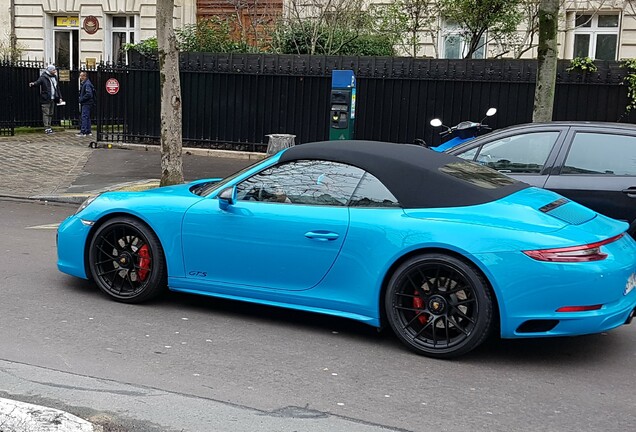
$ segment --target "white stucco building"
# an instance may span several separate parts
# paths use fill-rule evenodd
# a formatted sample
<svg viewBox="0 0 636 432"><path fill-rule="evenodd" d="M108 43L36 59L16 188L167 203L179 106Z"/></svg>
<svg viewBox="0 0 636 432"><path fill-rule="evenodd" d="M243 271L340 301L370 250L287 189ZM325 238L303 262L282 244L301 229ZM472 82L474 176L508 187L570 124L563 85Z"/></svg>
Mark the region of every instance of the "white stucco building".
<svg viewBox="0 0 636 432"><path fill-rule="evenodd" d="M589 57L602 60L617 60L636 57L636 0L563 0L560 12L559 37L559 58L566 59L577 57ZM461 28L455 23L449 22L436 15L431 21L431 29L425 29L419 33L418 56L445 58L462 58L467 49L465 41L461 38ZM487 32L483 38L484 44L474 58L495 57L507 51L502 57L515 57L514 48L501 46ZM521 41L527 34L527 29L531 27L526 18L518 28L517 35ZM533 37L535 48L524 51L522 58L536 58L536 43L539 35L535 31ZM522 6L535 5L535 9L540 0L524 0ZM387 4L392 0L368 0L370 4ZM428 9L428 11L435 11L434 7ZM436 0L430 0L431 5ZM531 15L523 13L527 17Z"/></svg>
<svg viewBox="0 0 636 432"><path fill-rule="evenodd" d="M22 49L22 57L53 62L61 68L76 68L99 61L121 60L124 55L122 48L124 44L137 42L156 35L155 0L0 0L3 5L2 10L6 9L4 3L13 3L15 14L15 30L18 44ZM175 27L196 22L196 0L175 0Z"/></svg>
<svg viewBox="0 0 636 432"><path fill-rule="evenodd" d="M9 46L11 26L11 10L14 11L15 34L22 57L56 63L61 68L75 68L101 61L116 61L124 59L123 44L143 40L156 35L155 16L155 0L0 0L0 47L4 50ZM563 0L559 33L559 57L566 59L589 56L595 59L614 60L636 57L636 0ZM195 23L197 19L217 15L222 17L240 15L242 20L250 20L245 11L267 4L274 8L290 8L290 4L307 8L322 8L325 0L175 0L175 27ZM463 58L467 42L462 40L460 27L435 15L431 20L431 27L418 33L417 56L444 58ZM515 57L515 50L501 45L486 32L483 46L476 54L474 58ZM528 22L524 21L517 30L521 40L527 34ZM536 57L536 47L524 51L522 58ZM396 0L365 0L366 4L385 4ZM403 48L399 51L403 55L414 55L408 51ZM525 0L528 5L540 0ZM429 0L432 5L437 0Z"/></svg>

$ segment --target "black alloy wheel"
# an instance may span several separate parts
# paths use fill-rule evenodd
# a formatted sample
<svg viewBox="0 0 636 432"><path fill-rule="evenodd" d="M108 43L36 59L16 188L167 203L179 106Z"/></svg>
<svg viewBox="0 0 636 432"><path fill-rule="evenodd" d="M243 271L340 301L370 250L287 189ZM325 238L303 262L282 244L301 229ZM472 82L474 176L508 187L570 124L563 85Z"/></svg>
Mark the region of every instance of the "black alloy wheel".
<svg viewBox="0 0 636 432"><path fill-rule="evenodd" d="M401 264L391 278L386 292L385 305L388 320L394 332L403 343L412 350L420 354L436 358L451 358L467 353L482 343L493 328L493 312L492 295L484 277L470 265L452 256L434 253L416 256Z"/></svg>
<svg viewBox="0 0 636 432"><path fill-rule="evenodd" d="M89 261L90 273L100 289L115 300L128 303L139 303L150 299L162 293L166 286L166 270L164 254L156 234L145 224L136 219L128 217L118 217L109 220L99 227L92 237L89 248Z"/></svg>

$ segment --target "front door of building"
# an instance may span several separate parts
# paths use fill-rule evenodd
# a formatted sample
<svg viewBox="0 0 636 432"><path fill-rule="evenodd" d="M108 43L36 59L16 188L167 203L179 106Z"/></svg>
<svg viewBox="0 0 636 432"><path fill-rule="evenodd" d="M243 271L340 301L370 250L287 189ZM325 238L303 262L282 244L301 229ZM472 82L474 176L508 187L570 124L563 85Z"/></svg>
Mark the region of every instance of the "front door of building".
<svg viewBox="0 0 636 432"><path fill-rule="evenodd" d="M74 69L79 67L79 30L55 30L54 62L59 68L68 69Z"/></svg>
<svg viewBox="0 0 636 432"><path fill-rule="evenodd" d="M79 68L79 16L56 16L54 19L53 36L54 44L53 50L54 56L53 61L59 69L75 69Z"/></svg>

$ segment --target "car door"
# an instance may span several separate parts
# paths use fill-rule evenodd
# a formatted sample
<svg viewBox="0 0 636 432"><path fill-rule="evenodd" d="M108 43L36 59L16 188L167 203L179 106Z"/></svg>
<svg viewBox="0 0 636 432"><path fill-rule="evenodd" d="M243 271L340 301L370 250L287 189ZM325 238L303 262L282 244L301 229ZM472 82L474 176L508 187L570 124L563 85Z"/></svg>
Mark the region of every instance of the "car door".
<svg viewBox="0 0 636 432"><path fill-rule="evenodd" d="M558 169L549 178L545 186L602 214L632 223L636 220L636 128L619 128L587 127L581 126L572 129L568 134L566 142L557 160Z"/></svg>
<svg viewBox="0 0 636 432"><path fill-rule="evenodd" d="M364 172L357 167L326 161L295 161L268 168L236 184L236 202L223 210L216 198L202 200L189 209L184 216L182 232L185 265L187 277L206 283L285 290L306 290L318 284L332 266L347 235L349 223L349 211L346 205Z"/></svg>
<svg viewBox="0 0 636 432"><path fill-rule="evenodd" d="M473 143L459 148L451 153L464 159L471 160L494 169L509 176L537 187L543 187L552 168L567 131L567 126L528 126L506 130L481 138Z"/></svg>

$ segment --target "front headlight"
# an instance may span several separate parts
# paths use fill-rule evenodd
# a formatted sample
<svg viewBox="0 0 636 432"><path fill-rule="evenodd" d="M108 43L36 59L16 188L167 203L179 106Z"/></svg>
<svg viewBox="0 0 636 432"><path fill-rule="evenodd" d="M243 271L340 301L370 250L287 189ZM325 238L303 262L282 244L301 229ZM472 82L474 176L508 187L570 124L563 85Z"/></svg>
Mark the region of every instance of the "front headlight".
<svg viewBox="0 0 636 432"><path fill-rule="evenodd" d="M99 195L100 194L92 196L91 196L85 200L77 210L75 213L75 215L76 215L88 207Z"/></svg>

